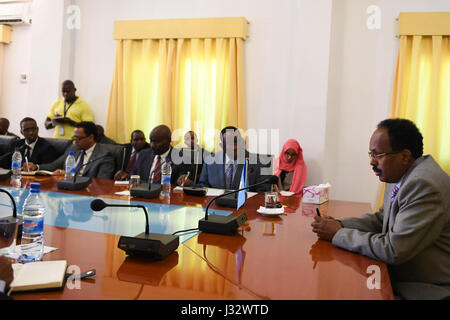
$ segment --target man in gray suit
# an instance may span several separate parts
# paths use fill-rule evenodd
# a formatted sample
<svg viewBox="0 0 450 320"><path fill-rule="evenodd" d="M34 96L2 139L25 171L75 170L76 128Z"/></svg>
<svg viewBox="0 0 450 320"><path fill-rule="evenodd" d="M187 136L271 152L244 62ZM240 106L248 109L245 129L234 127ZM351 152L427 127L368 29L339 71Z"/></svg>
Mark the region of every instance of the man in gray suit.
<svg viewBox="0 0 450 320"><path fill-rule="evenodd" d="M31 171L38 170L42 170L53 171L53 175L65 175L65 162L69 152L73 151L77 163L76 168L78 175L86 176L96 178L112 179L113 177L115 167L114 164L114 158L107 146L95 142L97 135L97 126L92 122L80 122L75 127L73 139L75 141L75 145L70 146L62 156L50 163L38 166L30 162L28 165L24 164L24 170L30 169Z"/></svg>
<svg viewBox="0 0 450 320"><path fill-rule="evenodd" d="M380 180L386 183L383 205L377 213L364 215L359 218L352 218L337 220L327 216L316 217L312 224L313 230L322 240L331 241L335 246L385 262L388 266L394 292L399 297L407 299L450 299L450 179L430 155L423 156L423 145L421 133L411 121L403 119L388 119L379 123L370 140L370 164Z"/></svg>

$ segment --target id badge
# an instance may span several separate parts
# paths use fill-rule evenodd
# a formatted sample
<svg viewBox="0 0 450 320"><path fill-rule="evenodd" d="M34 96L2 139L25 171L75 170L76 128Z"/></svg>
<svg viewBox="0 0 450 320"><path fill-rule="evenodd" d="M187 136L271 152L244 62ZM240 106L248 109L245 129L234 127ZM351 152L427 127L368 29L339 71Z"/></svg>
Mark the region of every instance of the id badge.
<svg viewBox="0 0 450 320"><path fill-rule="evenodd" d="M65 127L61 126L59 128L59 134L60 136L64 136L65 133L64 128Z"/></svg>

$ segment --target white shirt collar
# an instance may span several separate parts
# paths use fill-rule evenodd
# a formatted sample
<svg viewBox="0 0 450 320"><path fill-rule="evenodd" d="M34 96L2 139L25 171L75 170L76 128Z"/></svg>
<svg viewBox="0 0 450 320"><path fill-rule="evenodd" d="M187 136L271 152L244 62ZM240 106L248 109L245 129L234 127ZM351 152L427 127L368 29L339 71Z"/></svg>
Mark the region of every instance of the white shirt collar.
<svg viewBox="0 0 450 320"><path fill-rule="evenodd" d="M30 149L30 153L33 151L36 144L39 138L37 138L33 143L29 144L25 138L25 143Z"/></svg>

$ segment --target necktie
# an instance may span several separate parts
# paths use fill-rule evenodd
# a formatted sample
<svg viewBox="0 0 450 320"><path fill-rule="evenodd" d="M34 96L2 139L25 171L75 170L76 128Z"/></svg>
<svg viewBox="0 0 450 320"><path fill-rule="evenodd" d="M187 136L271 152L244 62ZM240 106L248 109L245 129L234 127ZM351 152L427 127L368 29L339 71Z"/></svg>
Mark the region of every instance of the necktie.
<svg viewBox="0 0 450 320"><path fill-rule="evenodd" d="M29 161L30 159L30 153L31 149L30 146L26 145L25 144L25 149L26 149L24 157L26 157Z"/></svg>
<svg viewBox="0 0 450 320"><path fill-rule="evenodd" d="M155 168L153 172L153 178L152 182L155 183L160 183L161 181L161 158L158 154L157 159L157 161L155 165Z"/></svg>
<svg viewBox="0 0 450 320"><path fill-rule="evenodd" d="M232 179L233 168L233 164L231 163L232 162L228 163L225 174L226 180L226 188L227 188L231 189Z"/></svg>
<svg viewBox="0 0 450 320"><path fill-rule="evenodd" d="M135 150L132 154L132 155L128 163L126 170L127 173L130 173L132 170L135 164L136 160L137 153Z"/></svg>
<svg viewBox="0 0 450 320"><path fill-rule="evenodd" d="M391 198L391 206L394 201L395 199L395 197L399 189L400 185L397 184L393 189L392 191Z"/></svg>
<svg viewBox="0 0 450 320"><path fill-rule="evenodd" d="M80 173L79 171L84 162L85 150L82 150L79 159L78 163L75 169L75 172L78 172L79 175Z"/></svg>

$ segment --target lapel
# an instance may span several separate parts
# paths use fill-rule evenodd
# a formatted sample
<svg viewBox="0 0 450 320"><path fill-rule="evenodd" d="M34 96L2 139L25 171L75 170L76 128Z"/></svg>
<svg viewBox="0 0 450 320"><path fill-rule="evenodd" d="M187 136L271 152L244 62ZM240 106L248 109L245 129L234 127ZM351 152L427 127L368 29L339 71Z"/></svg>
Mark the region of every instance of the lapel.
<svg viewBox="0 0 450 320"><path fill-rule="evenodd" d="M40 162L38 158L39 158L40 148L41 150L42 139L38 138L34 147L33 152L30 157L29 161L34 163L38 163ZM25 141L24 144L25 146Z"/></svg>
<svg viewBox="0 0 450 320"><path fill-rule="evenodd" d="M99 157L100 149L99 143L97 143L94 148L89 160L90 161ZM95 168L96 162L93 162L86 165L83 172L83 176L87 176L88 174L91 169ZM79 150L79 152L80 154L81 150Z"/></svg>

